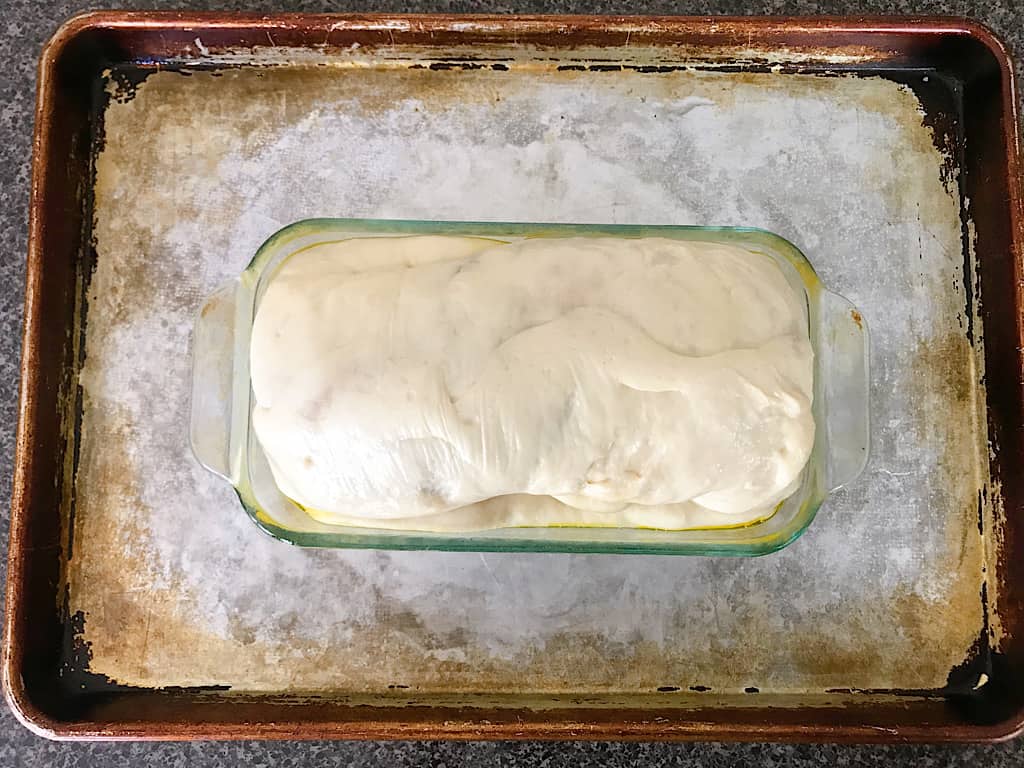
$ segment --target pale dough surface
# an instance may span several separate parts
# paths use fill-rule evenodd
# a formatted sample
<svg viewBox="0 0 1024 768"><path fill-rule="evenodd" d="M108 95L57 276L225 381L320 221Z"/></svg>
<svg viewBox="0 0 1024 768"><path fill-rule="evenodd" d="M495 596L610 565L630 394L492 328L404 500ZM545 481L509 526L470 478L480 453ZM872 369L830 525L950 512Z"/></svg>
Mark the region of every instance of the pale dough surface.
<svg viewBox="0 0 1024 768"><path fill-rule="evenodd" d="M290 257L271 278L258 307L251 340L251 377L256 401L252 422L280 489L324 522L426 530L476 529L508 525L634 525L667 528L739 524L766 516L793 490L812 448L815 427L811 411L813 364L804 301L771 258L729 245L654 238L551 238L507 242L459 236L365 237L316 246Z"/></svg>

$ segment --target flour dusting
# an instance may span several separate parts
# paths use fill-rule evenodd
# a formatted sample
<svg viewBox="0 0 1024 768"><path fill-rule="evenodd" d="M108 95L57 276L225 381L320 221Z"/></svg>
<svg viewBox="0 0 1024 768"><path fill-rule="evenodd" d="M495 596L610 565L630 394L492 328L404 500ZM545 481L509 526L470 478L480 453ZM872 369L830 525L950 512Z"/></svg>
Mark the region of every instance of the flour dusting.
<svg viewBox="0 0 1024 768"><path fill-rule="evenodd" d="M687 72L663 74L366 69L338 71L298 68L151 75L130 101L108 105L96 184L97 265L89 296L75 555L69 568L72 610L84 610L93 670L134 685L226 684L240 690L381 691L398 682L418 691L635 691L670 684L776 691L935 686L961 660L983 624L978 595L983 554L974 511L986 464L972 415L980 395L975 356L961 329L965 302L958 197L941 181L943 162L911 90L883 79ZM859 305L872 333L872 454L864 476L828 501L805 536L780 554L753 560L647 557L300 550L273 540L252 526L228 485L197 465L187 445L192 320L203 298L242 270L264 239L290 221L318 216L456 220L761 226L794 241L809 256L826 284Z"/></svg>

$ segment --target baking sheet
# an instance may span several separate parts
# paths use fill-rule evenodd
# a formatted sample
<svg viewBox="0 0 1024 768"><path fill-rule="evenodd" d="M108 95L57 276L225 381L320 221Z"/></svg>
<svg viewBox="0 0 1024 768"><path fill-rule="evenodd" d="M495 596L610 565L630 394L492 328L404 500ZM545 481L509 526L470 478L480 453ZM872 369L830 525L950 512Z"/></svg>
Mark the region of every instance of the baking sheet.
<svg viewBox="0 0 1024 768"><path fill-rule="evenodd" d="M665 688L774 692L940 688L986 626L983 602L987 478L979 321L969 307L955 157L939 149L913 89L882 78L682 69L668 72L561 70L559 61L507 61L494 68L431 67L352 53L327 65L154 73L140 84L113 75L96 170L94 234L97 258L86 311L82 414L71 555L67 565L70 610L82 615L92 671L131 686L225 685L239 691L330 691L343 694L635 693ZM829 499L804 537L777 555L750 560L622 556L303 551L274 541L252 526L228 486L199 467L187 449L189 331L202 298L241 270L264 238L291 220L315 216L760 226L791 239L808 254L826 284L860 306L872 332L872 454L863 478Z"/></svg>

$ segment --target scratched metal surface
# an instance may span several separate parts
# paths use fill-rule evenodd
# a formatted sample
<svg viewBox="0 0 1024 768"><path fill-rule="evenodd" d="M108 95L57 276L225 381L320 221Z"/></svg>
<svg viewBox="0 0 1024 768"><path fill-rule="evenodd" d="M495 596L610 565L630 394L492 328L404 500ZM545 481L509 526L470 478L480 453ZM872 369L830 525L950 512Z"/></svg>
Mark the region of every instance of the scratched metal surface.
<svg viewBox="0 0 1024 768"><path fill-rule="evenodd" d="M913 90L885 79L685 70L662 73L558 71L558 62L516 60L504 70L432 70L356 52L319 67L301 66L153 75L135 89L111 85L95 187L96 266L89 291L73 555L66 567L71 610L83 612L93 671L134 686L225 684L239 691L330 691L338 695L437 695L573 693L615 697L669 686L735 694L752 685L764 692L817 692L832 688L926 688L940 686L983 629L981 589L987 545L978 527L978 491L987 483L979 322L973 318L976 347L968 343L959 196L950 160L937 147ZM275 542L252 526L228 486L199 467L186 445L191 321L203 297L242 269L263 239L285 223L313 216L486 220L753 225L773 230L802 246L826 282L860 306L872 332L872 455L862 479L831 497L806 535L780 554L746 560L604 556L306 551Z"/></svg>

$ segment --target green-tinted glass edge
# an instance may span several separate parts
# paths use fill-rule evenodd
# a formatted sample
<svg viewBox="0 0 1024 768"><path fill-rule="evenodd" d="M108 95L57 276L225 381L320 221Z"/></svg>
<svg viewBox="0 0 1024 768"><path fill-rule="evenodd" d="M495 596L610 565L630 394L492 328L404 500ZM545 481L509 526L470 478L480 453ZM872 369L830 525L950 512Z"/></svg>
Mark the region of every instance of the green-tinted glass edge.
<svg viewBox="0 0 1024 768"><path fill-rule="evenodd" d="M232 463L235 490L250 519L267 534L279 540L302 547L473 552L682 555L699 556L761 556L783 549L799 537L813 521L826 496L824 491L805 500L789 526L771 534L752 537L749 541L724 543L680 542L669 543L544 540L533 538L474 538L471 533L459 538L417 532L380 534L368 531L331 533L298 531L276 524L256 500L247 478L248 439L243 439ZM809 325L814 333L817 295L824 289L808 258L793 243L774 233L757 227L710 227L686 225L632 225L394 220L374 219L313 218L297 221L278 230L262 244L242 274L239 285L247 294L239 304L239 312L248 311L248 328L253 318L256 294L266 265L291 241L326 230L352 235L463 235L521 237L567 236L666 237L697 240L710 235L719 242L759 240L767 250L786 259L796 270L807 290ZM245 407L238 410L246 414L251 410L251 390L248 386L248 360L243 356L245 393L240 380L234 397L245 396ZM242 346L248 347L249 334L245 332ZM815 397L821 396L815 381ZM816 451L820 437L816 434Z"/></svg>

